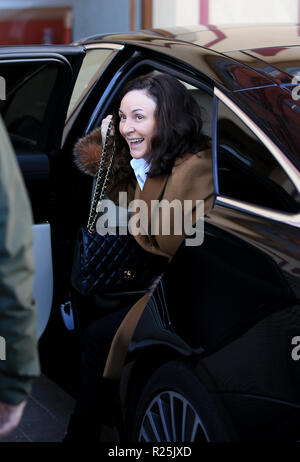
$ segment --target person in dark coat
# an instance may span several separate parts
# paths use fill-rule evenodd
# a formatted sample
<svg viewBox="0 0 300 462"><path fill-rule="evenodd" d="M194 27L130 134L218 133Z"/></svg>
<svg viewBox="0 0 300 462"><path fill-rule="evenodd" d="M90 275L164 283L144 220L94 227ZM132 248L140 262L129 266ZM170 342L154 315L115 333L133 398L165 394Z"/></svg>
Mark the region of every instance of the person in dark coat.
<svg viewBox="0 0 300 462"><path fill-rule="evenodd" d="M151 201L156 200L169 204L175 199L183 205L185 200L190 200L192 205L190 210L191 222L194 226L197 218L197 201L204 201L204 214L208 213L213 206L214 194L212 168L212 155L209 140L201 133L202 123L200 109L184 85L170 75L161 73L141 76L128 83L123 90L115 112L103 119L101 126L77 142L74 151L76 165L84 173L96 176L108 125L112 120L114 131L112 137L115 143L115 156L110 183L107 192L109 198L118 206L119 192L126 192L128 203L135 199L143 200L148 207L149 214L148 227L135 236L136 241L148 252L167 257L170 262L185 237L185 231L176 232L175 214L171 211L170 222L170 231L167 235L162 232L161 224L166 213L170 213L170 207L160 208L151 213ZM85 366L83 383L77 405L68 430L67 441L78 437L92 439L96 437L99 431L105 401L109 403L107 392L111 387L117 387L130 341L138 321L155 287L139 299L133 306L123 309L93 323L87 330L85 336ZM158 229L154 236L151 229Z"/></svg>
<svg viewBox="0 0 300 462"><path fill-rule="evenodd" d="M32 240L32 213L22 177L11 145L2 121L0 118L0 437L4 436L18 425L34 380L39 374L39 364L37 344L37 332L36 307L33 297L33 280L34 274Z"/></svg>

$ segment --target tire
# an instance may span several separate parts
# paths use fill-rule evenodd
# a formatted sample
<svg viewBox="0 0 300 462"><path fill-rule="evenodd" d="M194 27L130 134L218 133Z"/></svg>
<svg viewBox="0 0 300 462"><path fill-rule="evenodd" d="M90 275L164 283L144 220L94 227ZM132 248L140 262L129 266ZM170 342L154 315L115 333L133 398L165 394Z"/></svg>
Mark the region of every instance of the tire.
<svg viewBox="0 0 300 462"><path fill-rule="evenodd" d="M180 361L172 361L161 366L150 378L140 396L131 426L130 437L131 441L146 442L194 442L217 441L235 441L236 439L231 422L215 396L209 393L191 368Z"/></svg>

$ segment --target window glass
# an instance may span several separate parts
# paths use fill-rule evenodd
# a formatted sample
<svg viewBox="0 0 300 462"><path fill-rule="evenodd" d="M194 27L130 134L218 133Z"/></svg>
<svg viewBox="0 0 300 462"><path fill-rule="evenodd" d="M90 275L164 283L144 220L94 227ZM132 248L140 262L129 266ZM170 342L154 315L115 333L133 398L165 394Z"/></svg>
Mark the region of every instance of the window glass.
<svg viewBox="0 0 300 462"><path fill-rule="evenodd" d="M300 209L300 197L294 185L278 162L265 146L241 120L223 103L219 100L218 108L217 150L218 162L218 171L219 193L223 196L227 196L238 200L284 212L297 213Z"/></svg>
<svg viewBox="0 0 300 462"><path fill-rule="evenodd" d="M51 97L51 93L56 82L58 71L57 66L53 63L37 63L19 62L17 63L5 63L1 68L1 75L5 78L6 84L6 100L1 102L0 110L7 129L16 148L22 146L37 147L42 125L45 116L48 103Z"/></svg>
<svg viewBox="0 0 300 462"><path fill-rule="evenodd" d="M211 95L203 90L195 87L187 82L181 81L181 82L189 91L200 107L201 111L203 125L202 130L203 133L210 138L212 137L212 125L213 103L213 99Z"/></svg>
<svg viewBox="0 0 300 462"><path fill-rule="evenodd" d="M69 119L81 100L82 100L96 81L99 76L99 72L101 68L105 66L107 62L117 52L110 49L97 49L93 50L88 50L82 65L75 84L68 110L67 116L67 120Z"/></svg>

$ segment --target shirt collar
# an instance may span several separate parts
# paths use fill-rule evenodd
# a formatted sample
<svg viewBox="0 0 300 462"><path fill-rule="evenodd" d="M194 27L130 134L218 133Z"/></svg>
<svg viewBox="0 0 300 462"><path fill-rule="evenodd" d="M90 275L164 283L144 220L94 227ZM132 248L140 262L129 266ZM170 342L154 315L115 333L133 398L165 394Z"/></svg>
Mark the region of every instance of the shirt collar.
<svg viewBox="0 0 300 462"><path fill-rule="evenodd" d="M146 161L144 158L139 158L137 159L133 158L130 162L131 166L133 169L139 185L141 190L142 190L144 185L147 178L147 174L150 169L151 165L151 163Z"/></svg>

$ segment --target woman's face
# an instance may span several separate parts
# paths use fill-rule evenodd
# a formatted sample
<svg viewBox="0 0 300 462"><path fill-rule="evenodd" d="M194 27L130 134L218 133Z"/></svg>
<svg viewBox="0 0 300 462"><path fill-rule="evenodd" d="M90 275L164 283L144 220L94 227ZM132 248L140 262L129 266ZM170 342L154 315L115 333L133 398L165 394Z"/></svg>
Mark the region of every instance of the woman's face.
<svg viewBox="0 0 300 462"><path fill-rule="evenodd" d="M132 90L125 95L122 100L119 111L120 120L119 127L120 132L127 142L129 146L131 156L136 159L141 158L148 160L148 156L151 149L151 141L156 132L156 120L155 116L156 106L156 102L143 90Z"/></svg>

